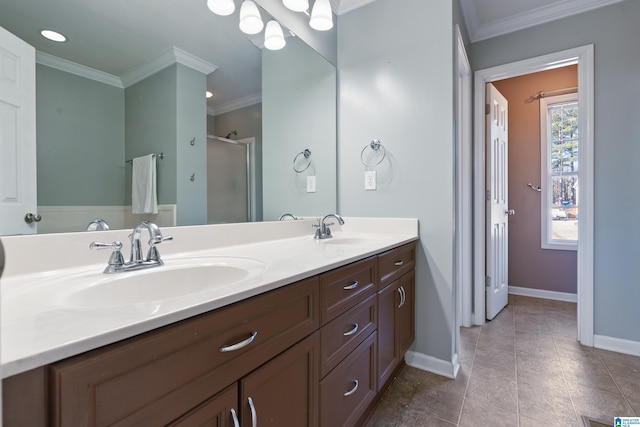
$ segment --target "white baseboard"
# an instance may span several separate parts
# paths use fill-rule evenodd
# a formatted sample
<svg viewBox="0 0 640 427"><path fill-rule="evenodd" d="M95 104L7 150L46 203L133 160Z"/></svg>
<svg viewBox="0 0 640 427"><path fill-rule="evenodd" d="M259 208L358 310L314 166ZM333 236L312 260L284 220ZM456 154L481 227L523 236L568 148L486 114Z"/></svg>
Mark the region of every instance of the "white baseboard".
<svg viewBox="0 0 640 427"><path fill-rule="evenodd" d="M598 335L594 335L594 347L606 350L627 354L635 356L640 356L640 342L622 339L608 336Z"/></svg>
<svg viewBox="0 0 640 427"><path fill-rule="evenodd" d="M573 302L577 303L577 294L560 292L554 291L543 290L513 286L509 285L508 289L510 294L544 299L548 299L569 302Z"/></svg>
<svg viewBox="0 0 640 427"><path fill-rule="evenodd" d="M452 362L447 361L423 354L412 351L408 351L405 356L405 361L409 366L450 378L454 379L457 375L460 367L458 353L454 354Z"/></svg>

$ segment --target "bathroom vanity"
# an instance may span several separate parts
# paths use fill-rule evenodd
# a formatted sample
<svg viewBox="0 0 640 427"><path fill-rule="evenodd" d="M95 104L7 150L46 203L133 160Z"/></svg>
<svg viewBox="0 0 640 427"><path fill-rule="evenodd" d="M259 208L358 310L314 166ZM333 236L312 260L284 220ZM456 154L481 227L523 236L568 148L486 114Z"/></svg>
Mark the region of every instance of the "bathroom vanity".
<svg viewBox="0 0 640 427"><path fill-rule="evenodd" d="M269 240L270 233L266 230L262 242L225 246L224 242L206 256L245 254L260 260L258 253L272 252L261 273L235 285L233 290L220 294L199 292L212 300L178 309L147 322L128 320L128 326L121 326L122 334L94 333L88 344L70 343L49 350L54 361L41 354L2 364L15 372L3 380L3 426L202 426L363 426L380 396L390 384L414 338L415 253L418 223L388 224L377 234L368 232L372 219L349 219L330 242L315 242L305 235ZM299 220L296 225L271 224L281 236L282 227L295 227L305 234L311 228ZM166 263L185 255L177 247L175 255L167 251ZM284 258L278 258L280 247L288 249ZM139 332L141 322L146 329Z"/></svg>

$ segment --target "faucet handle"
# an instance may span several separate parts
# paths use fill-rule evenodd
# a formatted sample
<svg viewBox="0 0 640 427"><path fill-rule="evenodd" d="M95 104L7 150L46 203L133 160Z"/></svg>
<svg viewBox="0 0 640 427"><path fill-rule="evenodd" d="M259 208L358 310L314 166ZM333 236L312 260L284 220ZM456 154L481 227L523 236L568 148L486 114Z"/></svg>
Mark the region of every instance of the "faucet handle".
<svg viewBox="0 0 640 427"><path fill-rule="evenodd" d="M108 264L104 271L106 273L110 273L114 272L116 267L120 267L124 265L125 261L121 251L122 246L122 242L118 241L115 241L111 243L105 243L93 241L90 245L90 249L95 250L112 249L112 252L108 262Z"/></svg>

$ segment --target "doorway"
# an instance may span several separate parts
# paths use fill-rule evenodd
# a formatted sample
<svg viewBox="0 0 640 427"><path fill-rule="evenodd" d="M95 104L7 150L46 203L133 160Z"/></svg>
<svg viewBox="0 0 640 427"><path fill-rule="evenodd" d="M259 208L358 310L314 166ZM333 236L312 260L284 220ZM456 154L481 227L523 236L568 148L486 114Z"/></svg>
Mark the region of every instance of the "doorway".
<svg viewBox="0 0 640 427"><path fill-rule="evenodd" d="M484 142L485 134L485 87L487 83L499 80L576 64L578 68L578 94L581 105L579 116L579 132L581 136L581 144L579 156L580 168L579 176L580 186L578 190L581 203L577 258L578 281L577 285L578 305L578 340L585 345L593 346L593 181L593 167L594 163L593 146L593 44L577 48L477 71L475 75L474 104L474 140ZM479 325L485 324L485 210L485 152L484 143L475 144L474 157L474 236L473 323Z"/></svg>

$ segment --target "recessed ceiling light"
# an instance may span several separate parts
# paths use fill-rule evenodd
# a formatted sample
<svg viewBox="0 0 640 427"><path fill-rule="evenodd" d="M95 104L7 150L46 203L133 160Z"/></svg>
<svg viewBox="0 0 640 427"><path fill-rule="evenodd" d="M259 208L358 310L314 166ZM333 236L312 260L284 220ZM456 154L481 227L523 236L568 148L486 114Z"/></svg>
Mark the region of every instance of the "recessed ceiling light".
<svg viewBox="0 0 640 427"><path fill-rule="evenodd" d="M50 40L57 42L64 42L68 39L64 35L55 31L51 30L42 30L41 33L42 36Z"/></svg>
<svg viewBox="0 0 640 427"><path fill-rule="evenodd" d="M214 96L214 92L207 90L206 93L206 98L212 98Z"/></svg>

